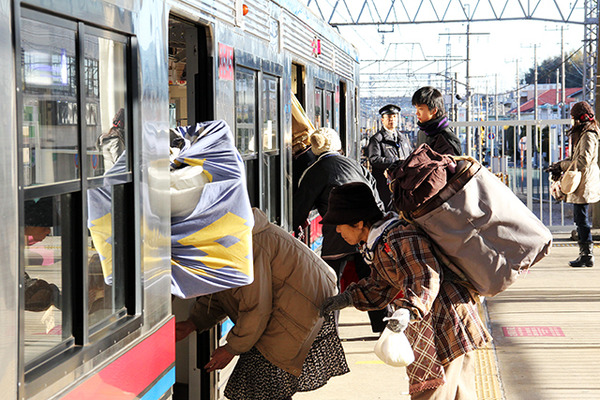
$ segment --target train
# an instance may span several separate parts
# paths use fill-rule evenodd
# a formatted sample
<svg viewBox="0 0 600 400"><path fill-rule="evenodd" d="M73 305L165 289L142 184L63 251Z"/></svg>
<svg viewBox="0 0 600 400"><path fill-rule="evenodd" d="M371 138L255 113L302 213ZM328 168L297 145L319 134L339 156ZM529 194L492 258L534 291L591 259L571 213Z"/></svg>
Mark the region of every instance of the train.
<svg viewBox="0 0 600 400"><path fill-rule="evenodd" d="M315 127L326 126L339 131L345 154L359 160L360 150L357 112L359 93L359 57L355 47L297 0L12 0L0 4L0 62L4 78L0 84L1 105L0 194L3 239L0 243L1 273L0 338L0 390L4 399L220 399L229 371L207 374L200 368L228 329L227 322L175 346L174 320L184 317L190 301L171 296L171 219L169 206L169 130L178 126L190 126L203 121L222 120L229 125L246 170L246 184L251 205L263 209L271 221L291 232L292 196L305 147L296 148L292 131L292 109L297 101ZM109 203L108 209L98 213L98 197ZM312 225L314 242L319 230L314 220Z"/></svg>

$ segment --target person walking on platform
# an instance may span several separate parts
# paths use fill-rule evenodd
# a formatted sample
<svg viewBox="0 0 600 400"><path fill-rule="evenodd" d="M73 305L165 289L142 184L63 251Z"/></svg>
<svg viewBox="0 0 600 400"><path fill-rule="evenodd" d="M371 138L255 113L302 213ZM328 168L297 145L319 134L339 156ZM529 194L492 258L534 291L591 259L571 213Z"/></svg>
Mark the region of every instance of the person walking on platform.
<svg viewBox="0 0 600 400"><path fill-rule="evenodd" d="M430 239L412 225L398 219L395 213L383 214L377 206L368 187L361 183L348 183L332 190L329 201L329 207L322 223L334 225L348 243L362 245L364 258L372 263L372 274L356 283L350 284L344 292L326 299L321 307L322 315L351 306L363 311L382 308L389 304L395 308L392 318L397 319L391 329L405 332L415 355L415 361L406 367L409 380L409 390L412 400L437 399L476 399L474 372L474 350L485 345L491 338L479 316L475 292L458 283L459 279L451 271L440 264L434 255Z"/></svg>
<svg viewBox="0 0 600 400"><path fill-rule="evenodd" d="M351 182L363 182L369 185L373 192L379 207L383 210L385 205L380 201L377 187L377 183L369 171L356 161L340 154L341 142L338 133L330 128L319 128L310 137L312 152L318 157L317 161L305 170L299 181L299 185L293 196L293 224L295 228L304 224L313 208L316 208L321 216L325 215L327 211L329 194L334 187ZM324 226L321 256L336 272L339 284L344 269L348 262L352 260L359 278L370 275L370 268L362 259L357 246L348 244L332 226ZM383 320L386 312L377 310L369 313L373 332L382 332L385 327Z"/></svg>
<svg viewBox="0 0 600 400"><path fill-rule="evenodd" d="M574 222L577 228L579 251L579 257L575 260L569 262L570 267L593 267L594 263L593 248L593 243L589 218L589 204L598 202L600 198L600 170L598 166L598 156L600 133L598 123L594 116L594 110L587 102L582 101L572 105L571 112L574 124L567 134L571 137L572 154L570 158L556 162L547 169L552 173L554 181L559 180L563 172L571 168L581 173L581 181L574 192L566 195L565 201L573 204Z"/></svg>
<svg viewBox="0 0 600 400"><path fill-rule="evenodd" d="M459 139L449 126L444 104L443 97L440 91L430 86L426 86L419 89L413 94L412 103L416 108L417 124L420 129L417 135L417 147L424 143L428 144L433 150L441 154L458 155L462 154L461 144Z"/></svg>
<svg viewBox="0 0 600 400"><path fill-rule="evenodd" d="M398 128L398 119L401 108L392 104L389 104L379 109L379 113L381 116L382 127L370 138L367 147L367 157L371 167L373 175L377 182L377 188L381 199L388 210L391 209L391 195L385 173L386 169L399 160L404 160L413 150L413 145L407 135L402 133Z"/></svg>
<svg viewBox="0 0 600 400"><path fill-rule="evenodd" d="M254 282L248 285L219 292L197 298L188 320L176 323L176 341L183 339L195 330L201 332L210 328L226 317L230 318L235 325L226 336L227 343L215 350L205 368L209 372L224 368L238 354L239 358L225 389L225 398L236 400L279 400L290 399L297 391L311 391L325 385L331 377L345 374L349 371L332 313L319 317L319 307L326 297L336 294L336 277L331 268L310 249L283 229L269 222L265 214L256 207L253 211L255 222L253 236Z"/></svg>

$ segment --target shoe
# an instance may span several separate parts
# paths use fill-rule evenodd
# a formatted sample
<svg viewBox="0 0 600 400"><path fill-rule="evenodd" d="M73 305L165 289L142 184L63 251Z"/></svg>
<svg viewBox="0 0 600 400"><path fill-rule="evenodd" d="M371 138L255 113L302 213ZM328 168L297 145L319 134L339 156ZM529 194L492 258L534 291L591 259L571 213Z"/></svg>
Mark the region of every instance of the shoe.
<svg viewBox="0 0 600 400"><path fill-rule="evenodd" d="M594 263L593 248L593 242L585 242L583 243L579 243L580 253L579 251L579 256L576 260L568 262L570 266L575 268L588 267L593 267Z"/></svg>

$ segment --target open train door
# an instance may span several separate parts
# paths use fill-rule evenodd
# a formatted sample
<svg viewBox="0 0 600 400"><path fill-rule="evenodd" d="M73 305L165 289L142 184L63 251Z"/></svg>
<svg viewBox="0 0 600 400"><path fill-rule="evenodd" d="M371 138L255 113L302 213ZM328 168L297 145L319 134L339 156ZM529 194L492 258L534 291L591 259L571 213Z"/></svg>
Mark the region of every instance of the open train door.
<svg viewBox="0 0 600 400"><path fill-rule="evenodd" d="M214 120L214 101L213 58L209 51L210 30L208 26L186 21L171 14L169 20L169 119L170 127L193 125L198 122ZM174 386L173 400L215 399L214 379L201 368L208 360L216 342L216 329L198 335L194 333L176 345L176 382ZM184 300L175 297L172 306L176 321L186 320L194 299Z"/></svg>

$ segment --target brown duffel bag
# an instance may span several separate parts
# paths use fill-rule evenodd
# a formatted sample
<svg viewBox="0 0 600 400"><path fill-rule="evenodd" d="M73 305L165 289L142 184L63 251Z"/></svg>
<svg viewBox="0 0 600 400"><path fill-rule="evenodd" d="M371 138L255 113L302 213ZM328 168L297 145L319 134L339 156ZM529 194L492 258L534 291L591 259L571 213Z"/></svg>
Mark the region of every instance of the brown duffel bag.
<svg viewBox="0 0 600 400"><path fill-rule="evenodd" d="M438 193L411 212L403 212L404 217L423 230L451 262L449 268L457 267L466 277L480 295L493 296L503 291L514 282L520 273L533 265L547 255L552 244L552 235L548 229L523 203L506 185L474 159L469 157L453 157L457 164L456 170L447 183Z"/></svg>

